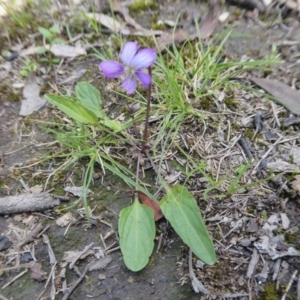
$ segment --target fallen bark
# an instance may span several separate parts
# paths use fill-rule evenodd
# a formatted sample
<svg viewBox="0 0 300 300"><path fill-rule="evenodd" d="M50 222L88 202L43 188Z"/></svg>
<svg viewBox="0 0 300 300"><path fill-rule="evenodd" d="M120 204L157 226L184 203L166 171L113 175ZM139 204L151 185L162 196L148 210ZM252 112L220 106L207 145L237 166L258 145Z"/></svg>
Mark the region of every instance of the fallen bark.
<svg viewBox="0 0 300 300"><path fill-rule="evenodd" d="M52 195L48 193L33 194L25 194L14 196L9 196L0 198L0 215L4 215L8 214L28 212L41 211L47 210L52 208L60 204L60 200L55 199Z"/></svg>

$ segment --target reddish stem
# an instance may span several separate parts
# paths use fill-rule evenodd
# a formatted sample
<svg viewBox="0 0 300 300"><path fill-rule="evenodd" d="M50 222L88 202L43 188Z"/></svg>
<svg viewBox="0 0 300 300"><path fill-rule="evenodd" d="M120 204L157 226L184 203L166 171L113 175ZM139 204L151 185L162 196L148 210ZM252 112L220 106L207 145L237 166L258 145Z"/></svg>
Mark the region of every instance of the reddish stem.
<svg viewBox="0 0 300 300"><path fill-rule="evenodd" d="M151 95L151 82L148 87L147 94L147 100L146 115L144 128L143 139L141 152L143 152L145 151L148 135L148 131L149 121L150 113ZM152 78L152 72L151 65L148 69L148 72L151 78Z"/></svg>

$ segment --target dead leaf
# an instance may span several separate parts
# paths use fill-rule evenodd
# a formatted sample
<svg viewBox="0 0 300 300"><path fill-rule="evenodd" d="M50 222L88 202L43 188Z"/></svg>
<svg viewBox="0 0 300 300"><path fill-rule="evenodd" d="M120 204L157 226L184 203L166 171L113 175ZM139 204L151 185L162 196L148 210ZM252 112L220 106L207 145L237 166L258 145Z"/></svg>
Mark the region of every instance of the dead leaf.
<svg viewBox="0 0 300 300"><path fill-rule="evenodd" d="M42 193L43 191L43 186L41 185L36 185L30 188L31 193L36 194Z"/></svg>
<svg viewBox="0 0 300 300"><path fill-rule="evenodd" d="M176 33L170 32L164 32L157 40L157 45L155 48L156 51L159 52L163 51L165 48L174 43L178 44L183 42L189 39L190 40L194 40L196 37L196 35L191 35L187 32L183 30L178 30L174 32Z"/></svg>
<svg viewBox="0 0 300 300"><path fill-rule="evenodd" d="M65 191L70 193L74 195L75 196L80 197L82 195L83 191L83 186L79 187L74 186L72 187L65 187L64 189ZM92 191L88 189L87 192L87 194L91 193Z"/></svg>
<svg viewBox="0 0 300 300"><path fill-rule="evenodd" d="M299 172L299 168L297 165L293 164L287 162L282 160L278 160L278 161L268 163L267 166L270 169L274 170L274 172L289 172L287 173Z"/></svg>
<svg viewBox="0 0 300 300"><path fill-rule="evenodd" d="M130 10L126 7L122 6L122 5L119 1L115 0L113 2L113 8L115 12L118 12L123 15L124 18L127 24L131 25L133 27L138 30L144 30L144 28L139 24L130 16L128 12Z"/></svg>
<svg viewBox="0 0 300 300"><path fill-rule="evenodd" d="M111 256L106 256L102 258L101 257L98 261L94 261L91 265L89 269L89 271L104 269L112 260Z"/></svg>
<svg viewBox="0 0 300 300"><path fill-rule="evenodd" d="M40 263L34 262L34 263L31 267L31 271L30 278L36 280L40 282L45 280L46 279L45 274Z"/></svg>
<svg viewBox="0 0 300 300"><path fill-rule="evenodd" d="M219 14L219 1L217 0L213 0L209 1L209 7L208 12L203 22L200 27L200 31L201 37L202 39L206 39L209 38L216 28L218 24Z"/></svg>
<svg viewBox="0 0 300 300"><path fill-rule="evenodd" d="M44 49L46 48L47 50L50 46L49 45L45 45L45 47L43 46L37 46L33 45L27 48L22 50L19 54L21 57L25 57L31 55L39 53Z"/></svg>
<svg viewBox="0 0 300 300"><path fill-rule="evenodd" d="M290 224L290 220L289 219L285 213L282 213L280 214L281 218L282 226L284 229L288 229Z"/></svg>
<svg viewBox="0 0 300 300"><path fill-rule="evenodd" d="M136 191L138 195L138 197L141 203L149 207L153 210L154 214L154 220L156 221L160 220L163 216L163 215L161 211L160 206L153 200L148 197L148 196L143 193L139 191Z"/></svg>
<svg viewBox="0 0 300 300"><path fill-rule="evenodd" d="M292 161L297 165L300 166L300 148L296 146L291 150Z"/></svg>
<svg viewBox="0 0 300 300"><path fill-rule="evenodd" d="M292 247L288 247L287 251L282 251L282 252L279 250L283 247L279 247L279 246L283 241L281 236L277 236L270 238L269 236L263 235L265 236L261 236L259 240L254 243L254 245L261 254L267 253L273 261L281 257L288 256L300 256L300 253L296 249Z"/></svg>
<svg viewBox="0 0 300 300"><path fill-rule="evenodd" d="M72 251L74 250L72 250L64 252L63 261L67 262L68 263L73 261L76 256L77 256L80 251L76 250Z"/></svg>
<svg viewBox="0 0 300 300"><path fill-rule="evenodd" d="M258 78L250 78L251 81L265 90L277 99L277 101L291 111L292 113L300 115L300 102L299 100L300 96L300 92L297 90L293 89L289 86L277 80L266 79Z"/></svg>
<svg viewBox="0 0 300 300"><path fill-rule="evenodd" d="M129 9L121 4L119 1L115 0L113 2L113 7L114 11L119 13L123 15L124 18L126 23L135 29L137 29L135 31L133 30L130 34L139 36L147 36L160 35L164 32L163 31L157 30L150 30L143 27L134 20L128 13ZM129 34L130 33L123 33L124 34Z"/></svg>
<svg viewBox="0 0 300 300"><path fill-rule="evenodd" d="M291 187L296 191L299 193L300 193L300 175L296 175L294 178L296 179L291 183Z"/></svg>
<svg viewBox="0 0 300 300"><path fill-rule="evenodd" d="M86 55L87 53L85 49L81 47L76 47L68 45L62 44L54 44L50 49L50 50L56 57L73 58L74 58L81 55Z"/></svg>
<svg viewBox="0 0 300 300"><path fill-rule="evenodd" d="M58 82L59 85L70 83L74 82L80 78L86 73L87 69L83 68L84 69L78 68L77 69L73 71L71 75L65 78Z"/></svg>
<svg viewBox="0 0 300 300"><path fill-rule="evenodd" d="M165 176L165 179L168 184L174 183L180 176L181 175L181 171L173 170L169 175Z"/></svg>
<svg viewBox="0 0 300 300"><path fill-rule="evenodd" d="M257 232L258 230L258 223L256 219L250 219L249 223L248 223L246 231L249 232Z"/></svg>
<svg viewBox="0 0 300 300"><path fill-rule="evenodd" d="M71 212L67 212L67 213L60 217L56 220L56 224L61 227L63 227L67 226L72 222L75 220L75 219L72 214Z"/></svg>
<svg viewBox="0 0 300 300"><path fill-rule="evenodd" d="M127 28L125 24L116 20L113 18L107 15L100 13L86 13L86 16L89 18L94 20L98 22L102 25L106 27L114 32L119 33L121 33L125 35L129 35L131 33L129 28Z"/></svg>
<svg viewBox="0 0 300 300"><path fill-rule="evenodd" d="M19 115L23 116L27 116L32 114L33 112L38 110L43 107L46 103L46 100L40 97L40 87L37 82L37 79L35 75L30 75L27 80L26 83L25 87L23 91L23 96L24 98L21 103L21 108L19 114Z"/></svg>

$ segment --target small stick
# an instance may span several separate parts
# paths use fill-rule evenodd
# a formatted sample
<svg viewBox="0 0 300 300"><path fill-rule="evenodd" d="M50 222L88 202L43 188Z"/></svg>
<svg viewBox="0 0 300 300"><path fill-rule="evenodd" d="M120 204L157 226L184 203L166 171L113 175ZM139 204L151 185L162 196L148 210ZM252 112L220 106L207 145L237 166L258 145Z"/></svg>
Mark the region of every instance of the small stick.
<svg viewBox="0 0 300 300"><path fill-rule="evenodd" d="M19 180L19 181L23 187L26 191L26 192L31 193L31 191L27 184L26 184L22 178Z"/></svg>
<svg viewBox="0 0 300 300"><path fill-rule="evenodd" d="M261 116L260 114L256 114L254 117L254 125L256 130L255 131L255 135L262 130L262 123Z"/></svg>
<svg viewBox="0 0 300 300"><path fill-rule="evenodd" d="M277 259L275 264L274 267L274 272L272 278L273 282L274 281L277 279L280 268L281 262L281 258Z"/></svg>
<svg viewBox="0 0 300 300"><path fill-rule="evenodd" d="M0 294L0 300L7 300L9 299Z"/></svg>
<svg viewBox="0 0 300 300"><path fill-rule="evenodd" d="M51 195L56 199L58 199L62 201L67 201L65 202L70 201L70 198L65 196L63 196L54 194Z"/></svg>
<svg viewBox="0 0 300 300"><path fill-rule="evenodd" d="M104 248L107 248L107 246L103 237L101 233L100 236L102 242L104 246Z"/></svg>
<svg viewBox="0 0 300 300"><path fill-rule="evenodd" d="M71 294L77 286L84 278L88 270L89 270L90 264L87 264L84 270L81 274L80 276L73 284L68 290L67 292L62 299L63 300L67 300Z"/></svg>
<svg viewBox="0 0 300 300"><path fill-rule="evenodd" d="M112 248L116 243L117 242L113 242L113 243L105 248L104 251L105 252Z"/></svg>
<svg viewBox="0 0 300 300"><path fill-rule="evenodd" d="M253 160L253 157L248 145L245 139L244 138L240 138L238 142L238 143L242 148L247 158Z"/></svg>
<svg viewBox="0 0 300 300"><path fill-rule="evenodd" d="M254 168L252 172L252 175L253 173L259 166L262 160L266 158L269 154L276 146L278 144L280 144L278 143L282 140L283 136L279 137L277 141L272 145L273 146L269 148L267 152L263 155L257 164Z"/></svg>
<svg viewBox="0 0 300 300"><path fill-rule="evenodd" d="M116 247L111 249L107 251L105 251L106 256L107 255L111 253L120 249L120 246L118 246Z"/></svg>
<svg viewBox="0 0 300 300"><path fill-rule="evenodd" d="M161 247L162 242L163 238L163 233L161 233L159 237L159 240L157 248L156 253L158 253Z"/></svg>
<svg viewBox="0 0 300 300"><path fill-rule="evenodd" d="M29 233L29 235L25 237L25 239L21 242L19 243L18 247L20 248L26 244L30 242L32 242L34 237L38 236L39 233L42 229L43 231L43 226L40 224L38 224L33 230L33 231Z"/></svg>
<svg viewBox="0 0 300 300"><path fill-rule="evenodd" d="M73 268L74 271L77 275L79 278L81 275L81 273L78 267L75 265Z"/></svg>
<svg viewBox="0 0 300 300"><path fill-rule="evenodd" d="M298 276L297 289L297 300L300 300L300 276Z"/></svg>
<svg viewBox="0 0 300 300"><path fill-rule="evenodd" d="M69 269L72 269L79 258L89 250L94 244L93 241L92 243L84 248L84 251L83 249L80 253L79 252L71 263L70 262Z"/></svg>
<svg viewBox="0 0 300 300"><path fill-rule="evenodd" d="M225 298L232 298L245 297L249 296L249 294L243 293L238 293L234 294L223 294L222 296L223 300Z"/></svg>
<svg viewBox="0 0 300 300"><path fill-rule="evenodd" d="M2 289L4 289L15 281L19 278L21 277L28 272L28 269L25 270L16 276L3 286Z"/></svg>
<svg viewBox="0 0 300 300"><path fill-rule="evenodd" d="M8 271L17 269L26 268L31 268L35 263L33 260L32 262L23 264L19 264L16 266L5 268L1 270L3 271Z"/></svg>
<svg viewBox="0 0 300 300"><path fill-rule="evenodd" d="M254 249L250 262L248 266L247 274L246 277L249 278L252 276L256 266L259 260L259 256L256 248L254 248Z"/></svg>
<svg viewBox="0 0 300 300"><path fill-rule="evenodd" d="M54 252L51 246L50 241L47 235L45 234L43 234L43 241L46 245L47 244L48 249L48 253L50 260L50 264L56 264L57 262Z"/></svg>
<svg viewBox="0 0 300 300"><path fill-rule="evenodd" d="M281 299L281 300L285 300L286 297L288 292L289 291L294 280L298 272L298 270L295 270L292 275L290 280L285 290L285 292Z"/></svg>
<svg viewBox="0 0 300 300"><path fill-rule="evenodd" d="M271 100L272 111L273 111L274 118L278 127L280 128L281 125L278 118L275 105Z"/></svg>
<svg viewBox="0 0 300 300"><path fill-rule="evenodd" d="M32 215L39 216L49 219L53 220L54 218L55 217L48 216L44 214L36 212L33 212ZM48 229L50 225L48 225L47 227Z"/></svg>
<svg viewBox="0 0 300 300"><path fill-rule="evenodd" d="M192 284L194 291L197 293L201 292L202 293L206 295L209 295L210 293L197 278L194 273L192 265L192 252L190 248L189 253L189 274Z"/></svg>
<svg viewBox="0 0 300 300"><path fill-rule="evenodd" d="M39 233L37 237L39 238L50 226L50 224L48 225Z"/></svg>
<svg viewBox="0 0 300 300"><path fill-rule="evenodd" d="M111 227L113 226L109 223L100 219L100 222L110 227Z"/></svg>

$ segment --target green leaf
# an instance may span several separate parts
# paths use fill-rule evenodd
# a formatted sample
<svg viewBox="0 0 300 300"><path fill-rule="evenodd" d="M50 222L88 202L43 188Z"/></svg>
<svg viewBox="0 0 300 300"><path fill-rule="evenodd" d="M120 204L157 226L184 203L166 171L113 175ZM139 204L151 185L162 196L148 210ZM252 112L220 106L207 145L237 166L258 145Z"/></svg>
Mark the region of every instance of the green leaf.
<svg viewBox="0 0 300 300"><path fill-rule="evenodd" d="M107 127L115 132L120 132L123 128L122 124L118 121L114 120L111 120L106 117L101 120L100 119L100 123Z"/></svg>
<svg viewBox="0 0 300 300"><path fill-rule="evenodd" d="M42 27L38 27L39 32L46 38L47 38L51 39L53 35L52 34L48 29Z"/></svg>
<svg viewBox="0 0 300 300"><path fill-rule="evenodd" d="M59 24L55 24L53 25L49 28L49 30L50 32L56 34L54 33L58 33L60 29Z"/></svg>
<svg viewBox="0 0 300 300"><path fill-rule="evenodd" d="M87 82L81 81L83 82L78 82L75 88L75 90L76 98L86 107L95 113L98 117L102 118L106 118L106 114L100 109L100 104L101 100L100 97L100 93L94 86Z"/></svg>
<svg viewBox="0 0 300 300"><path fill-rule="evenodd" d="M47 52L49 50L47 48L43 47L38 47L37 52L35 53L39 54L43 54Z"/></svg>
<svg viewBox="0 0 300 300"><path fill-rule="evenodd" d="M211 265L216 262L216 256L213 245L203 221L196 201L186 188L180 185L177 185L171 189L167 187L167 193L160 203L161 209L164 215L181 238L191 249L197 256L207 264Z"/></svg>
<svg viewBox="0 0 300 300"><path fill-rule="evenodd" d="M98 119L96 115L91 111L81 104L81 103L73 101L71 97L63 96L58 96L47 94L46 93L45 97L50 103L56 106L70 117L82 123L94 124L98 124Z"/></svg>
<svg viewBox="0 0 300 300"><path fill-rule="evenodd" d="M136 196L134 203L130 206L125 208L120 212L119 225L120 246L125 264L131 271L138 271L144 268L147 264L154 247L155 230L154 215L152 210L148 207L140 203Z"/></svg>

